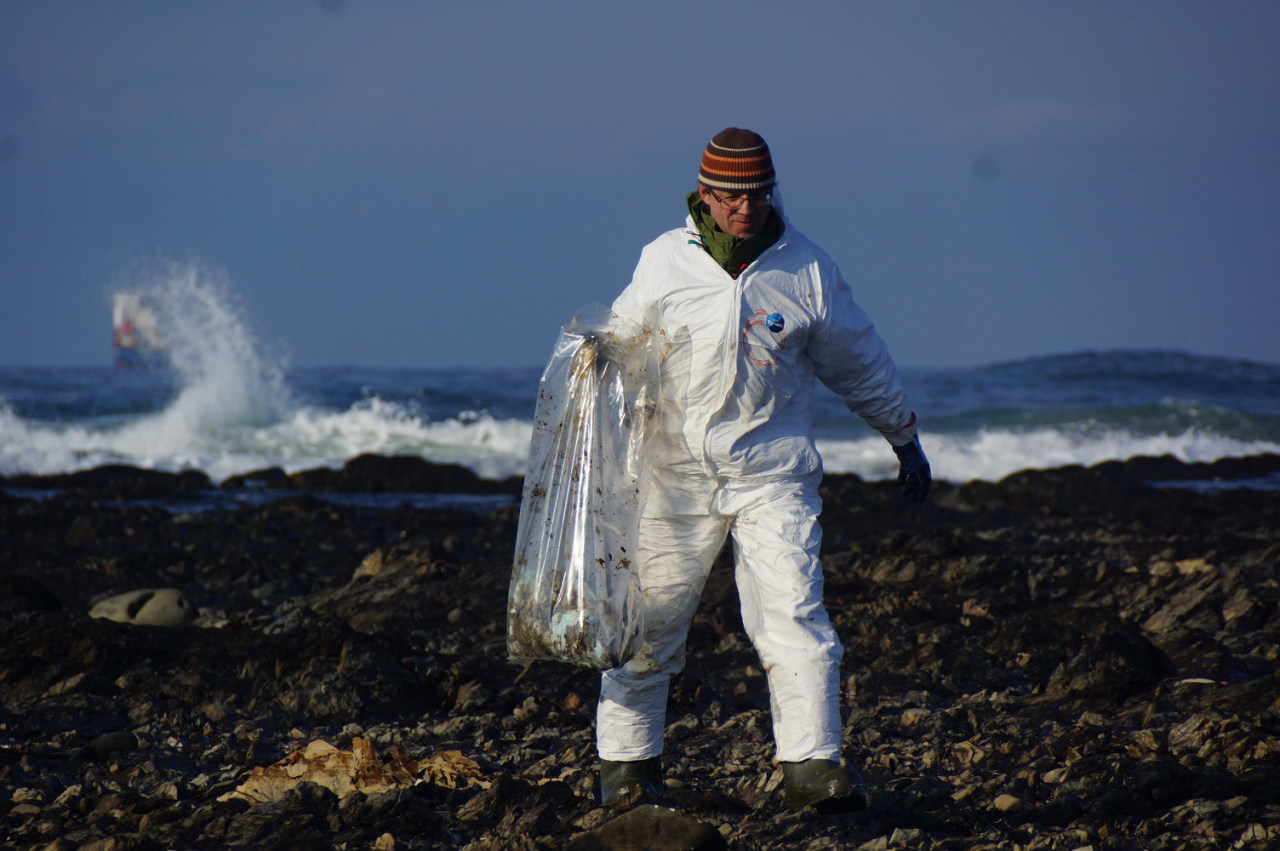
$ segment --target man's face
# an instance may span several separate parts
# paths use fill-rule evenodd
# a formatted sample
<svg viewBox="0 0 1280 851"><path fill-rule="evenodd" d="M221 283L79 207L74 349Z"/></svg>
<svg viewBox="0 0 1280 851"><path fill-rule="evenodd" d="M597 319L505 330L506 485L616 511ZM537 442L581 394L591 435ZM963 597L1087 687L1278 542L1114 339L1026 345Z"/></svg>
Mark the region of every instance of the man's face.
<svg viewBox="0 0 1280 851"><path fill-rule="evenodd" d="M726 233L738 238L743 238L754 235L762 229L772 209L768 190L757 190L749 193L715 190L699 185L700 198L706 203L717 226Z"/></svg>

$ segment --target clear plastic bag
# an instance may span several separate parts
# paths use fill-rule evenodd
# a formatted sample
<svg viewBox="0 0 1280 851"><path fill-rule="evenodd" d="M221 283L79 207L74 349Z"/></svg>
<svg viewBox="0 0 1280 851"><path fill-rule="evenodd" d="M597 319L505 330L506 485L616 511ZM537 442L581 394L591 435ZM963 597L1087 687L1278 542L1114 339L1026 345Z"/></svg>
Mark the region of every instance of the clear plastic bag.
<svg viewBox="0 0 1280 851"><path fill-rule="evenodd" d="M508 651L511 658L555 660L586 668L609 669L625 663L637 651L641 633L639 567L633 562L644 487L644 447L655 420L657 389L657 348L649 331L623 325L599 307L581 313L563 330L541 379L520 514L508 609Z"/></svg>

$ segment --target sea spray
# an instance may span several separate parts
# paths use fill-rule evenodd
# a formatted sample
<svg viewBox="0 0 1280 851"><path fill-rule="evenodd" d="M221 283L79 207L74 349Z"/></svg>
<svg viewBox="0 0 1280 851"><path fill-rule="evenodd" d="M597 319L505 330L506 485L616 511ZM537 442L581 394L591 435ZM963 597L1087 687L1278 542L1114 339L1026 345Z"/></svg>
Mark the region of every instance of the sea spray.
<svg viewBox="0 0 1280 851"><path fill-rule="evenodd" d="M122 429L114 436L114 447L144 466L179 466L206 467L234 449L236 431L269 427L289 415L297 407L285 383L283 362L266 356L251 331L240 302L225 272L205 263L161 261L140 276L136 285L156 311L167 347L170 368L178 390L176 398L162 411Z"/></svg>
<svg viewBox="0 0 1280 851"><path fill-rule="evenodd" d="M150 287L150 295L157 305L169 346L171 364L183 387L173 410L178 410L198 428L263 425L277 422L297 406L284 381L285 365L281 357L267 357L251 331L243 307L224 272L192 263L166 265L161 279Z"/></svg>

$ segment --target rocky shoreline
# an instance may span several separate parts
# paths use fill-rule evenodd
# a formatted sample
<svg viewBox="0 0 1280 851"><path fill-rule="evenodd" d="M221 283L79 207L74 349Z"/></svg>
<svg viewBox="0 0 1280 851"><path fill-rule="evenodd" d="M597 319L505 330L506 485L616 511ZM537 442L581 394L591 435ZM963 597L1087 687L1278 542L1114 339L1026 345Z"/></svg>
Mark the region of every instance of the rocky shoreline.
<svg viewBox="0 0 1280 851"><path fill-rule="evenodd" d="M771 755L765 678L741 628L728 561L716 567L690 637L688 669L672 688L665 764L673 814L597 808L592 723L598 675L547 662L515 664L505 658L505 604L521 483L481 481L460 468L366 455L338 471L262 471L216 486L201 475L109 468L74 475L0 479L0 846L48 849L288 848L405 849L713 848L756 849L1262 849L1280 847L1280 491L1231 487L1280 475L1280 456L1188 465L1166 458L1017 474L999 483L939 484L929 505L903 505L892 485L830 475L823 487L827 604L845 644L846 755L863 769L873 791L867 811L838 817L782 809ZM122 622L88 616L101 598L147 589L176 589L192 606L169 626L141 625L142 596L122 603ZM427 508L391 493L491 496L499 507ZM383 493L377 505L333 500L334 493Z"/></svg>

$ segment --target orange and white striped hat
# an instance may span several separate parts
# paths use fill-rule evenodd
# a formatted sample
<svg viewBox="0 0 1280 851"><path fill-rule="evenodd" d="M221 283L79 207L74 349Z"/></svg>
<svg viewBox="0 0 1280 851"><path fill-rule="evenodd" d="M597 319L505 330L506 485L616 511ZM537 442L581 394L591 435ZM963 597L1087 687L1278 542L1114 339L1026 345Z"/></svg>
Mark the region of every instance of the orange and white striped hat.
<svg viewBox="0 0 1280 851"><path fill-rule="evenodd" d="M776 183L776 176L768 146L760 135L752 131L734 127L729 127L716 134L707 145L702 158L698 179L703 184L714 189L744 191L766 189Z"/></svg>

